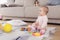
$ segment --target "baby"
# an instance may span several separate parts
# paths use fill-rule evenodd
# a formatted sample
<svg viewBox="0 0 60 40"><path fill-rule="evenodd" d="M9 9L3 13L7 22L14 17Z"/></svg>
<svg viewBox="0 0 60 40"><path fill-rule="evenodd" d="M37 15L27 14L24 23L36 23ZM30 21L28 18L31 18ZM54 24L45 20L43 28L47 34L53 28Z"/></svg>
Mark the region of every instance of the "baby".
<svg viewBox="0 0 60 40"><path fill-rule="evenodd" d="M43 31L47 30L46 29L47 24L48 20L47 14L49 9L47 8L49 7L43 6L41 7L40 8L40 12L38 17L35 23L32 24L32 26L29 26L34 30L40 30L40 32Z"/></svg>

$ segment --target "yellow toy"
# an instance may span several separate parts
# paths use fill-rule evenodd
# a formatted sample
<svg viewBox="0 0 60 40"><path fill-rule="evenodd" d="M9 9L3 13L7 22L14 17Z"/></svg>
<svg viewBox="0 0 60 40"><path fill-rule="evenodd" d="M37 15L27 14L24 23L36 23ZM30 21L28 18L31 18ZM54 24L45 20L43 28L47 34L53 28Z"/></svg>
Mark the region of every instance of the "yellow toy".
<svg viewBox="0 0 60 40"><path fill-rule="evenodd" d="M2 24L0 22L0 30L2 30Z"/></svg>
<svg viewBox="0 0 60 40"><path fill-rule="evenodd" d="M7 24L4 25L3 31L8 33L12 31L12 25L7 23Z"/></svg>
<svg viewBox="0 0 60 40"><path fill-rule="evenodd" d="M41 36L41 34L37 32L36 33L32 33L33 36Z"/></svg>

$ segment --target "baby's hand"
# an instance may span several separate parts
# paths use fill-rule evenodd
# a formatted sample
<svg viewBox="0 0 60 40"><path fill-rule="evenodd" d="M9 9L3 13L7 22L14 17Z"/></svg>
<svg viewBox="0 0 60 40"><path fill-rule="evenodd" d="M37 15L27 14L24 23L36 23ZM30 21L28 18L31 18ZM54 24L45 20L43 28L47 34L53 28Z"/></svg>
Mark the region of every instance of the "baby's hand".
<svg viewBox="0 0 60 40"><path fill-rule="evenodd" d="M28 25L28 27L31 27L31 25Z"/></svg>
<svg viewBox="0 0 60 40"><path fill-rule="evenodd" d="M38 22L32 24L36 29L39 25L39 23Z"/></svg>
<svg viewBox="0 0 60 40"><path fill-rule="evenodd" d="M39 23L37 22L36 21L35 26L39 26Z"/></svg>
<svg viewBox="0 0 60 40"><path fill-rule="evenodd" d="M28 25L28 27L29 27L33 30L35 30L35 27L32 25Z"/></svg>

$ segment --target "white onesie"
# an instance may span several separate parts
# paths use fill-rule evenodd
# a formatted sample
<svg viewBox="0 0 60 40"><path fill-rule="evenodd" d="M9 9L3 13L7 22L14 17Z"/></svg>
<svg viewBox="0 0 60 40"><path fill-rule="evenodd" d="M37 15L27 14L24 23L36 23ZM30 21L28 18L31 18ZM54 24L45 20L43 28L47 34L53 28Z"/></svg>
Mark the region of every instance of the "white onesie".
<svg viewBox="0 0 60 40"><path fill-rule="evenodd" d="M46 28L48 20L48 19L47 15L43 16L38 16L37 20L35 21L39 23L39 27L38 25L39 29L42 28ZM31 26L28 26L32 28L32 30L35 30L34 24L35 26L34 22Z"/></svg>
<svg viewBox="0 0 60 40"><path fill-rule="evenodd" d="M43 16L38 16L37 20L35 21L38 22L40 27L43 28L45 28L47 25L48 19L47 15Z"/></svg>

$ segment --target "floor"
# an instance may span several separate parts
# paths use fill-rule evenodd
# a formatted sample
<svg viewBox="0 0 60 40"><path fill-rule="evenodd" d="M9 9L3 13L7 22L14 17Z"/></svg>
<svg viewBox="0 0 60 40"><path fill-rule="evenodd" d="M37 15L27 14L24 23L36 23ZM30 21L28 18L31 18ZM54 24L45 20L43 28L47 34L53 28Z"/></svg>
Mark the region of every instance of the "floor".
<svg viewBox="0 0 60 40"><path fill-rule="evenodd" d="M60 25L47 25L51 27L56 27L56 29L57 29L55 34L54 35L52 40L60 40Z"/></svg>
<svg viewBox="0 0 60 40"><path fill-rule="evenodd" d="M60 25L48 24L48 27L56 27L57 30L56 31L54 35L52 40L60 40ZM29 22L28 22L28 24L33 24Z"/></svg>
<svg viewBox="0 0 60 40"><path fill-rule="evenodd" d="M56 31L54 35L52 40L60 40L60 25L48 24L48 27L56 27ZM31 24L30 22L29 24Z"/></svg>

